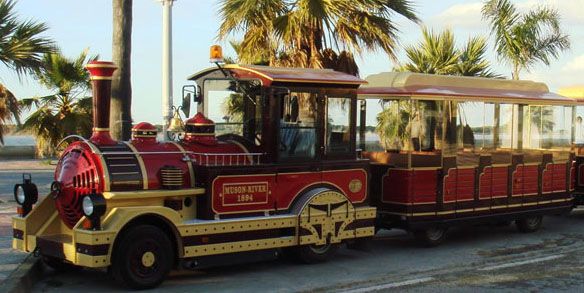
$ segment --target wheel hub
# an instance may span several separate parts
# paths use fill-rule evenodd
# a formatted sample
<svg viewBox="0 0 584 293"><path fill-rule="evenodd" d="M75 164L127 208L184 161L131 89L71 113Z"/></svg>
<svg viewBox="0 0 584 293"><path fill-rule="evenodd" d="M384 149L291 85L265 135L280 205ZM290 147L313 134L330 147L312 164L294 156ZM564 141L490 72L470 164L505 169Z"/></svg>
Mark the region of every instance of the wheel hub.
<svg viewBox="0 0 584 293"><path fill-rule="evenodd" d="M154 264L155 260L156 259L154 254L152 252L148 251L143 254L141 259L142 263L143 266L148 268L152 266Z"/></svg>

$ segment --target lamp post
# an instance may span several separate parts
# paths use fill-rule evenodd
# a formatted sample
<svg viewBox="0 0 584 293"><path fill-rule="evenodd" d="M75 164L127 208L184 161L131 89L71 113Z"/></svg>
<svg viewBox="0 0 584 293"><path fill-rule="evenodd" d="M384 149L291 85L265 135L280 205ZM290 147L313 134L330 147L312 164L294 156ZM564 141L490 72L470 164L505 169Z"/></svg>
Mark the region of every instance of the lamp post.
<svg viewBox="0 0 584 293"><path fill-rule="evenodd" d="M162 38L162 105L163 127L163 136L166 141L167 138L167 130L169 122L172 117L172 104L173 100L172 79L172 8L174 0L161 0L163 7L163 15Z"/></svg>

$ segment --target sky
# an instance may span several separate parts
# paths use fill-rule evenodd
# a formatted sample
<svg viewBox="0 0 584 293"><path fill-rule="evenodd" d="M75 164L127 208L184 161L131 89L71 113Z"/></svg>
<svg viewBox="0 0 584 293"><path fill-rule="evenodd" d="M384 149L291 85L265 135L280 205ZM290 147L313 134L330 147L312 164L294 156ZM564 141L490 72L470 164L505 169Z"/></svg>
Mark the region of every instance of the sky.
<svg viewBox="0 0 584 293"><path fill-rule="evenodd" d="M98 54L101 60L111 60L112 12L111 0L53 0L49 1L29 0L18 0L16 10L21 19L31 19L44 22L50 27L45 36L53 38L65 55L72 58L77 56L88 47L91 55ZM162 89L161 73L162 61L162 4L156 0L133 0L132 66L132 115L134 122L145 121L160 123L162 115L161 97ZM239 36L232 36L225 41L219 42L216 37L220 21L218 14L219 0L176 0L173 9L173 77L174 103L179 105L182 86L190 83L186 77L212 65L208 62L209 46L218 43L224 47L225 55L236 56L227 41L237 40ZM545 82L553 92L565 86L584 85L584 0L511 0L523 11L535 8L542 4L557 8L561 16L563 30L571 36L572 48L549 66L539 65L530 72L522 72L521 78ZM457 41L461 46L468 38L478 35L489 36L489 26L481 17L482 0L443 0L439 1L425 0L412 0L423 25L436 31L448 28L453 30ZM32 78L26 77L20 80L13 72L0 64L0 79L19 99L50 94ZM367 52L357 59L362 78L371 74L392 70L396 65L382 52ZM398 40L401 45L416 44L421 37L420 26L396 15L395 20L400 31ZM491 39L488 58L491 62L495 72L510 77L511 67L502 63L495 55ZM401 46L398 50L398 60L404 62L404 53Z"/></svg>

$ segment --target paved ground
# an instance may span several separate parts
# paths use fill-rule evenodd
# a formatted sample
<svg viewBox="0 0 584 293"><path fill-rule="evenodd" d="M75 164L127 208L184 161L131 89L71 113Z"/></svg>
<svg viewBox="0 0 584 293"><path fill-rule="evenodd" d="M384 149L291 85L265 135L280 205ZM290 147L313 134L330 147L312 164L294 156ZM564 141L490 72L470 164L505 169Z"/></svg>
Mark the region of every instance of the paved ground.
<svg viewBox="0 0 584 293"><path fill-rule="evenodd" d="M27 254L16 251L12 249L12 222L11 218L16 214L16 205L13 201L12 203L0 203L0 282L6 280L9 276L25 258Z"/></svg>
<svg viewBox="0 0 584 293"><path fill-rule="evenodd" d="M25 258L27 254L12 250L12 218L16 213L16 204L13 197L13 185L22 181L22 173L25 172L31 173L34 183L36 183L40 194L43 195L47 193L52 182L54 166L49 165L37 160L0 160L0 282L6 280L10 275Z"/></svg>
<svg viewBox="0 0 584 293"><path fill-rule="evenodd" d="M160 291L173 292L363 292L390 290L454 292L463 291L584 291L584 228L584 210L579 210L566 217L547 217L544 222L544 228L537 233L523 234L516 232L515 226L503 227L481 227L452 230L445 244L436 248L420 248L407 234L400 232L382 232L371 241L367 251L341 249L334 260L324 264L312 265L300 265L290 261L277 260L258 263L217 268L193 272L176 272L160 287ZM35 288L33 292L77 292L89 288L93 291L104 292L119 289L104 271L83 270L64 274L48 272Z"/></svg>
<svg viewBox="0 0 584 293"><path fill-rule="evenodd" d="M22 173L30 173L34 182L38 187L40 196L49 192L51 182L53 181L53 174L55 166L46 163L38 160L0 160L0 201L13 201L13 190L14 184L22 182Z"/></svg>

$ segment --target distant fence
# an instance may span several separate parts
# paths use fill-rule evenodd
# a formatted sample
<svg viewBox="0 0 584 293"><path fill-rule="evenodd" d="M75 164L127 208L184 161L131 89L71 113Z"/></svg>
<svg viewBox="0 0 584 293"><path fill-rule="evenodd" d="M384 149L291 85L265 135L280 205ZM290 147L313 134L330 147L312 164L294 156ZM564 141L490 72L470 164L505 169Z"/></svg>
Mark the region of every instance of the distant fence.
<svg viewBox="0 0 584 293"><path fill-rule="evenodd" d="M36 156L36 146L0 146L0 159L34 159Z"/></svg>

